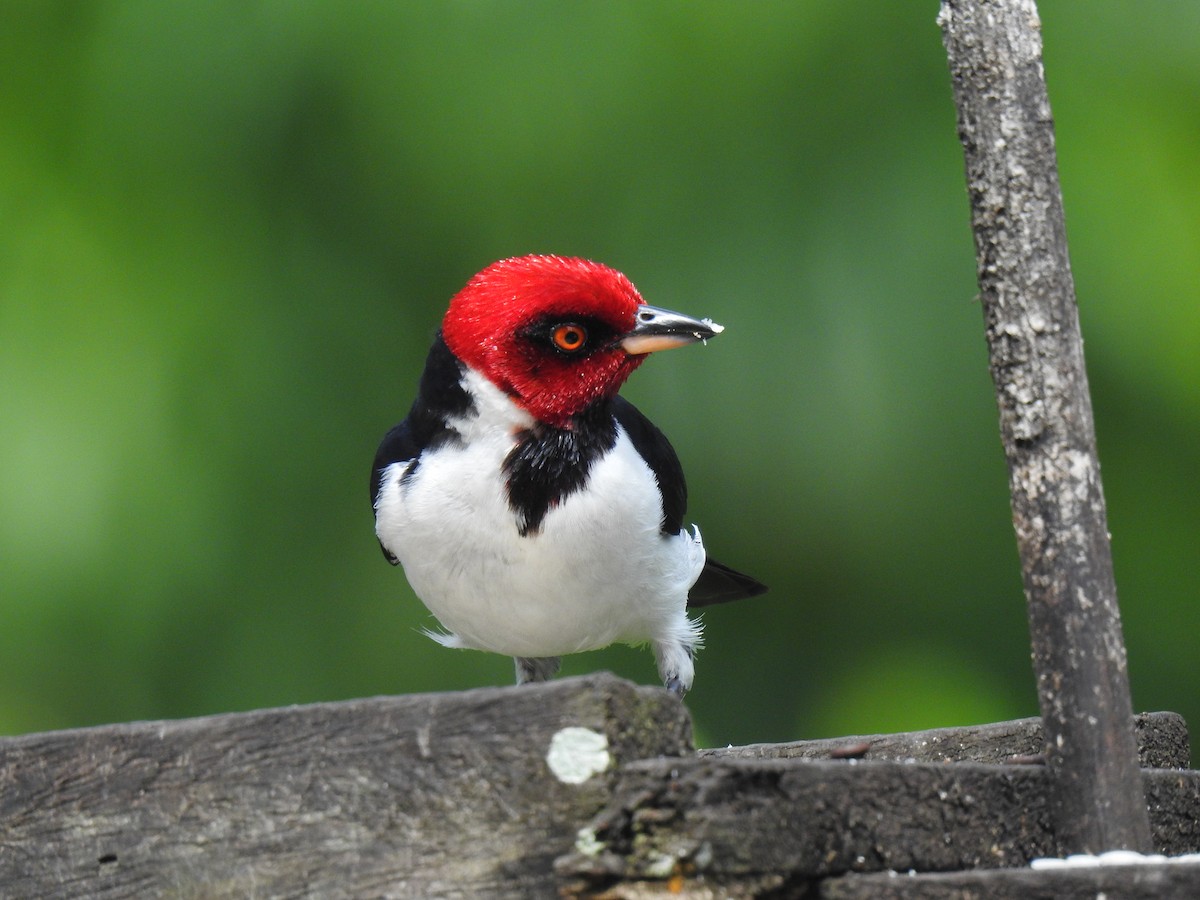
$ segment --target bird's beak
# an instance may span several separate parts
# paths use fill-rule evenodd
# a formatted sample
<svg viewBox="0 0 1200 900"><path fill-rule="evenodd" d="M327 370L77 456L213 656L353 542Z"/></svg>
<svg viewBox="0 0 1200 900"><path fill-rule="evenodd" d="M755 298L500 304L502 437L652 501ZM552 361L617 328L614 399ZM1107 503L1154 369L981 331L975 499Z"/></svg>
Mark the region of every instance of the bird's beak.
<svg viewBox="0 0 1200 900"><path fill-rule="evenodd" d="M627 353L635 355L669 349L707 340L722 332L725 328L709 319L698 319L658 307L643 304L638 307L635 327L618 342Z"/></svg>

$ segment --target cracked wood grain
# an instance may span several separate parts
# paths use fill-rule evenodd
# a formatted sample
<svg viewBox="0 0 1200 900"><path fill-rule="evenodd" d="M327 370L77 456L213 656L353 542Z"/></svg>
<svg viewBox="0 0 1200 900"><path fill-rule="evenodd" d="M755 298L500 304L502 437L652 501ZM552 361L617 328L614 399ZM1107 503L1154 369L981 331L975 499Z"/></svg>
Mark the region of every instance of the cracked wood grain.
<svg viewBox="0 0 1200 900"><path fill-rule="evenodd" d="M939 18L949 62L965 159L991 373L998 400L1002 438L1009 470L1013 517L1022 566L1048 765L1052 775L1052 814L1062 852L1095 852L1118 848L1146 850L1150 840L1145 799L1137 767L1128 676L1075 293L1069 260L1054 141L1054 130L1042 64L1040 24L1033 0L944 0Z"/></svg>

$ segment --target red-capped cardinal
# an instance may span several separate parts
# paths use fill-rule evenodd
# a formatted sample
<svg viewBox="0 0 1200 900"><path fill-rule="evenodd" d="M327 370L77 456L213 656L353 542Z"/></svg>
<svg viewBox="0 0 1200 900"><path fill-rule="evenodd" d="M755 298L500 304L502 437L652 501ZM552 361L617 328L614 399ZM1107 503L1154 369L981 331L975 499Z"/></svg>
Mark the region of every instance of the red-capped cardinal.
<svg viewBox="0 0 1200 900"><path fill-rule="evenodd" d="M724 330L715 323L648 305L623 273L583 259L536 255L498 261L480 272L451 300L407 418L385 435L373 464L370 486L378 538L388 562L402 564L413 590L447 631L429 635L446 647L479 649L514 656L518 683L546 680L556 672L562 655L605 647L616 642L652 645L665 687L680 696L691 687L701 629L687 609L761 594L762 583L707 558L698 529L685 530L686 485L679 461L666 436L617 391L648 353L708 340Z"/></svg>

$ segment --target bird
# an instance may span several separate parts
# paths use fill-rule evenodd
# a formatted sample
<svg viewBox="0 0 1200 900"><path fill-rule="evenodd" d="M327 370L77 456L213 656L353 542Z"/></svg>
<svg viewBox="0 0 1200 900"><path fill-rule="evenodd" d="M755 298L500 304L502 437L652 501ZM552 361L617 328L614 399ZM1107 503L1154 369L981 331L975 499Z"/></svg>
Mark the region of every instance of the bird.
<svg viewBox="0 0 1200 900"><path fill-rule="evenodd" d="M452 299L436 334L407 417L382 438L372 466L370 486L378 542L388 563L402 566L411 588L445 630L424 632L445 647L478 649L514 657L517 685L546 681L558 672L562 656L620 643L651 646L664 687L681 698L691 687L703 629L687 610L762 594L763 583L707 557L698 527L684 528L688 490L679 458L663 432L617 391L650 353L707 341L724 331L717 323L648 304L624 273L588 259L540 254L502 259L477 272Z"/></svg>

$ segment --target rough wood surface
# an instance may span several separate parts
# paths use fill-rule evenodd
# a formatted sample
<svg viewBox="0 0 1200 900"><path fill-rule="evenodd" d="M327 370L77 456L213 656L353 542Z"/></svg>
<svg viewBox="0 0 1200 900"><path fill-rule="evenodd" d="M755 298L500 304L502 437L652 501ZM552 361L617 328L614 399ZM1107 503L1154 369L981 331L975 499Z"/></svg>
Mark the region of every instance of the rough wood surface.
<svg viewBox="0 0 1200 900"><path fill-rule="evenodd" d="M778 759L795 758L818 759L845 758L924 762L971 762L991 764L1022 762L1035 763L1045 747L1040 718L1032 717L1004 722L914 732L858 736L698 750L698 756L709 758L740 759ZM1134 718L1139 764L1143 768L1187 768L1190 763L1190 747L1187 726L1183 718L1175 712L1141 713Z"/></svg>
<svg viewBox="0 0 1200 900"><path fill-rule="evenodd" d="M1044 767L927 764L856 761L695 759L639 762L626 767L611 804L586 827L572 852L557 863L565 891L583 895L599 892L616 883L678 879L677 888L688 889L700 880L745 895L744 887L772 876L783 896L794 896L821 878L847 873L889 870L947 871L1024 865L1032 858L1056 854L1048 800L1049 774ZM1158 852L1175 854L1200 850L1200 772L1150 769L1143 774L1153 809L1154 842Z"/></svg>
<svg viewBox="0 0 1200 900"><path fill-rule="evenodd" d="M986 900L1140 900L1196 900L1200 895L1200 865L1167 863L1058 871L1001 870L909 876L895 873L846 876L822 882L819 895L822 900Z"/></svg>
<svg viewBox="0 0 1200 900"><path fill-rule="evenodd" d="M608 801L616 766L633 759L690 752L691 724L683 705L658 688L640 688L606 675L522 687L371 699L178 721L117 725L0 740L0 896L8 898L524 897L554 895L553 859L569 850L575 831ZM550 746L566 727L586 729L602 736L612 760L607 771L576 785L556 777L547 761Z"/></svg>
<svg viewBox="0 0 1200 900"><path fill-rule="evenodd" d="M1079 323L1068 253L1051 113L1042 64L1040 25L1033 0L944 0L939 18L949 62L966 165L981 298L1005 452L1009 469L1013 516L1023 571L1041 713L1045 723L1054 815L1063 852L1096 852L1116 848L1147 849L1150 831L1136 763L1126 663Z"/></svg>

